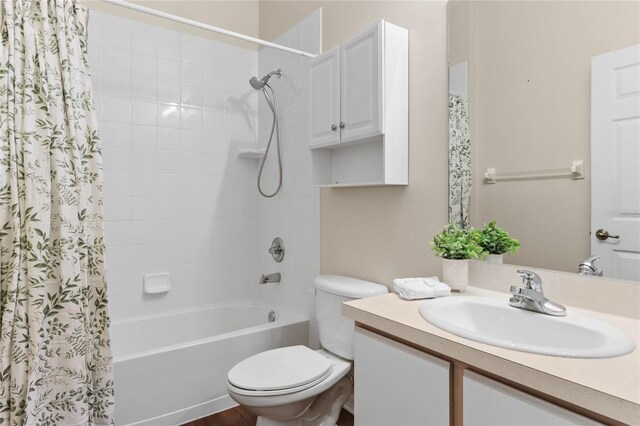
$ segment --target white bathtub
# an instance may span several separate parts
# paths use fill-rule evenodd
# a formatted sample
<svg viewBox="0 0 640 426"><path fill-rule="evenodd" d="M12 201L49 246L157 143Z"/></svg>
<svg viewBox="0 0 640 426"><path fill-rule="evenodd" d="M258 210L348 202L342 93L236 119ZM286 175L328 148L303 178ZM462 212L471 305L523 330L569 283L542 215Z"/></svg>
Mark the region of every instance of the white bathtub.
<svg viewBox="0 0 640 426"><path fill-rule="evenodd" d="M240 360L265 350L308 342L308 320L302 316L258 303L229 304L173 312L162 316L139 317L131 320L113 322L111 329L112 347L114 358L116 425L178 425L228 408L235 405L227 394L225 385L227 372ZM268 318L270 311L275 311L276 320L269 323Z"/></svg>

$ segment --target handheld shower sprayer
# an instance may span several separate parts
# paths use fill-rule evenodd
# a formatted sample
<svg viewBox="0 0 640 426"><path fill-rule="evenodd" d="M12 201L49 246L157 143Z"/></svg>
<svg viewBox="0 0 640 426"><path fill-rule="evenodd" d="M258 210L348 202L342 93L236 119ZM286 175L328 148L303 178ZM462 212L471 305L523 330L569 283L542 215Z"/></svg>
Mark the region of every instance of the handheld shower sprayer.
<svg viewBox="0 0 640 426"><path fill-rule="evenodd" d="M278 121L278 117L274 91L268 83L269 79L275 74L279 79L282 74L281 69L269 73L260 79L254 76L249 81L250 86L257 90L262 90L267 103L271 110L273 115L273 121L267 146L260 167L257 180L257 187L260 194L267 198L274 197L279 191L282 185L282 163L280 151ZM279 175L278 180L278 185L275 191L271 194L267 194L262 190L261 181L262 174L268 153L275 133Z"/></svg>
<svg viewBox="0 0 640 426"><path fill-rule="evenodd" d="M261 79L259 79L255 76L250 79L248 83L252 86L251 87L257 90L263 89L263 88L268 82L271 77L271 76L275 75L279 78L280 78L282 74L281 69L278 69L278 70L270 72Z"/></svg>

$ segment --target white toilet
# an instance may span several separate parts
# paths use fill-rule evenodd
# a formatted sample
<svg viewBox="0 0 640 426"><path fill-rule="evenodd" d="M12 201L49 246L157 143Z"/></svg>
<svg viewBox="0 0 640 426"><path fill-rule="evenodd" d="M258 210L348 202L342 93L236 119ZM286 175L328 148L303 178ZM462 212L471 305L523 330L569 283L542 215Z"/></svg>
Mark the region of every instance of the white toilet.
<svg viewBox="0 0 640 426"><path fill-rule="evenodd" d="M234 366L228 373L227 386L230 397L258 416L257 425L305 425L324 426L335 425L341 409L352 393L351 371L353 356L354 322L341 315L341 302L388 293L386 286L354 278L334 275L323 275L315 278L314 283L316 291L316 315L322 349L315 351L305 346L291 346L263 352L248 358Z"/></svg>

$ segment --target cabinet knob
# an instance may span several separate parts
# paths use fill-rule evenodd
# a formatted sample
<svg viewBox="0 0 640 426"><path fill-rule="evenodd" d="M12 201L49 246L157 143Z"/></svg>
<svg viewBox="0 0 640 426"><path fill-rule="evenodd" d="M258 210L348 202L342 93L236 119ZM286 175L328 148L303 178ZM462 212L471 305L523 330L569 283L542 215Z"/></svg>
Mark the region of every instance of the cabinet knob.
<svg viewBox="0 0 640 426"><path fill-rule="evenodd" d="M340 122L339 126L342 130L343 129L345 128L345 124L344 122Z"/></svg>
<svg viewBox="0 0 640 426"><path fill-rule="evenodd" d="M332 124L331 127L331 131L336 131L337 129L337 128L336 124Z"/></svg>

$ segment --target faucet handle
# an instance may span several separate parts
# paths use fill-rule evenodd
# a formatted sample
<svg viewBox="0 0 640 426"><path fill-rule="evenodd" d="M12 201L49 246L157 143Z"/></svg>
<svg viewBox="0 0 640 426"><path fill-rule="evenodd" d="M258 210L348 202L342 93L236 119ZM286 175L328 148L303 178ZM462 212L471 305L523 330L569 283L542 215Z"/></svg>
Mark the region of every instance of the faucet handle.
<svg viewBox="0 0 640 426"><path fill-rule="evenodd" d="M595 264L595 262L602 258L600 257L602 256L594 255L581 262L580 266L584 266L589 268L594 272L598 272L598 268Z"/></svg>
<svg viewBox="0 0 640 426"><path fill-rule="evenodd" d="M532 271L526 270L517 270L517 272L523 279L523 283L525 286L525 288L532 288L541 289L542 281L539 275Z"/></svg>
<svg viewBox="0 0 640 426"><path fill-rule="evenodd" d="M578 271L579 274L586 275L603 276L603 271L595 264L601 257L597 255L593 255L585 260L579 264Z"/></svg>
<svg viewBox="0 0 640 426"><path fill-rule="evenodd" d="M514 286L510 286L510 292L512 295L510 301L516 301L525 299L537 302L542 303L546 300L542 293L532 288L522 288Z"/></svg>

